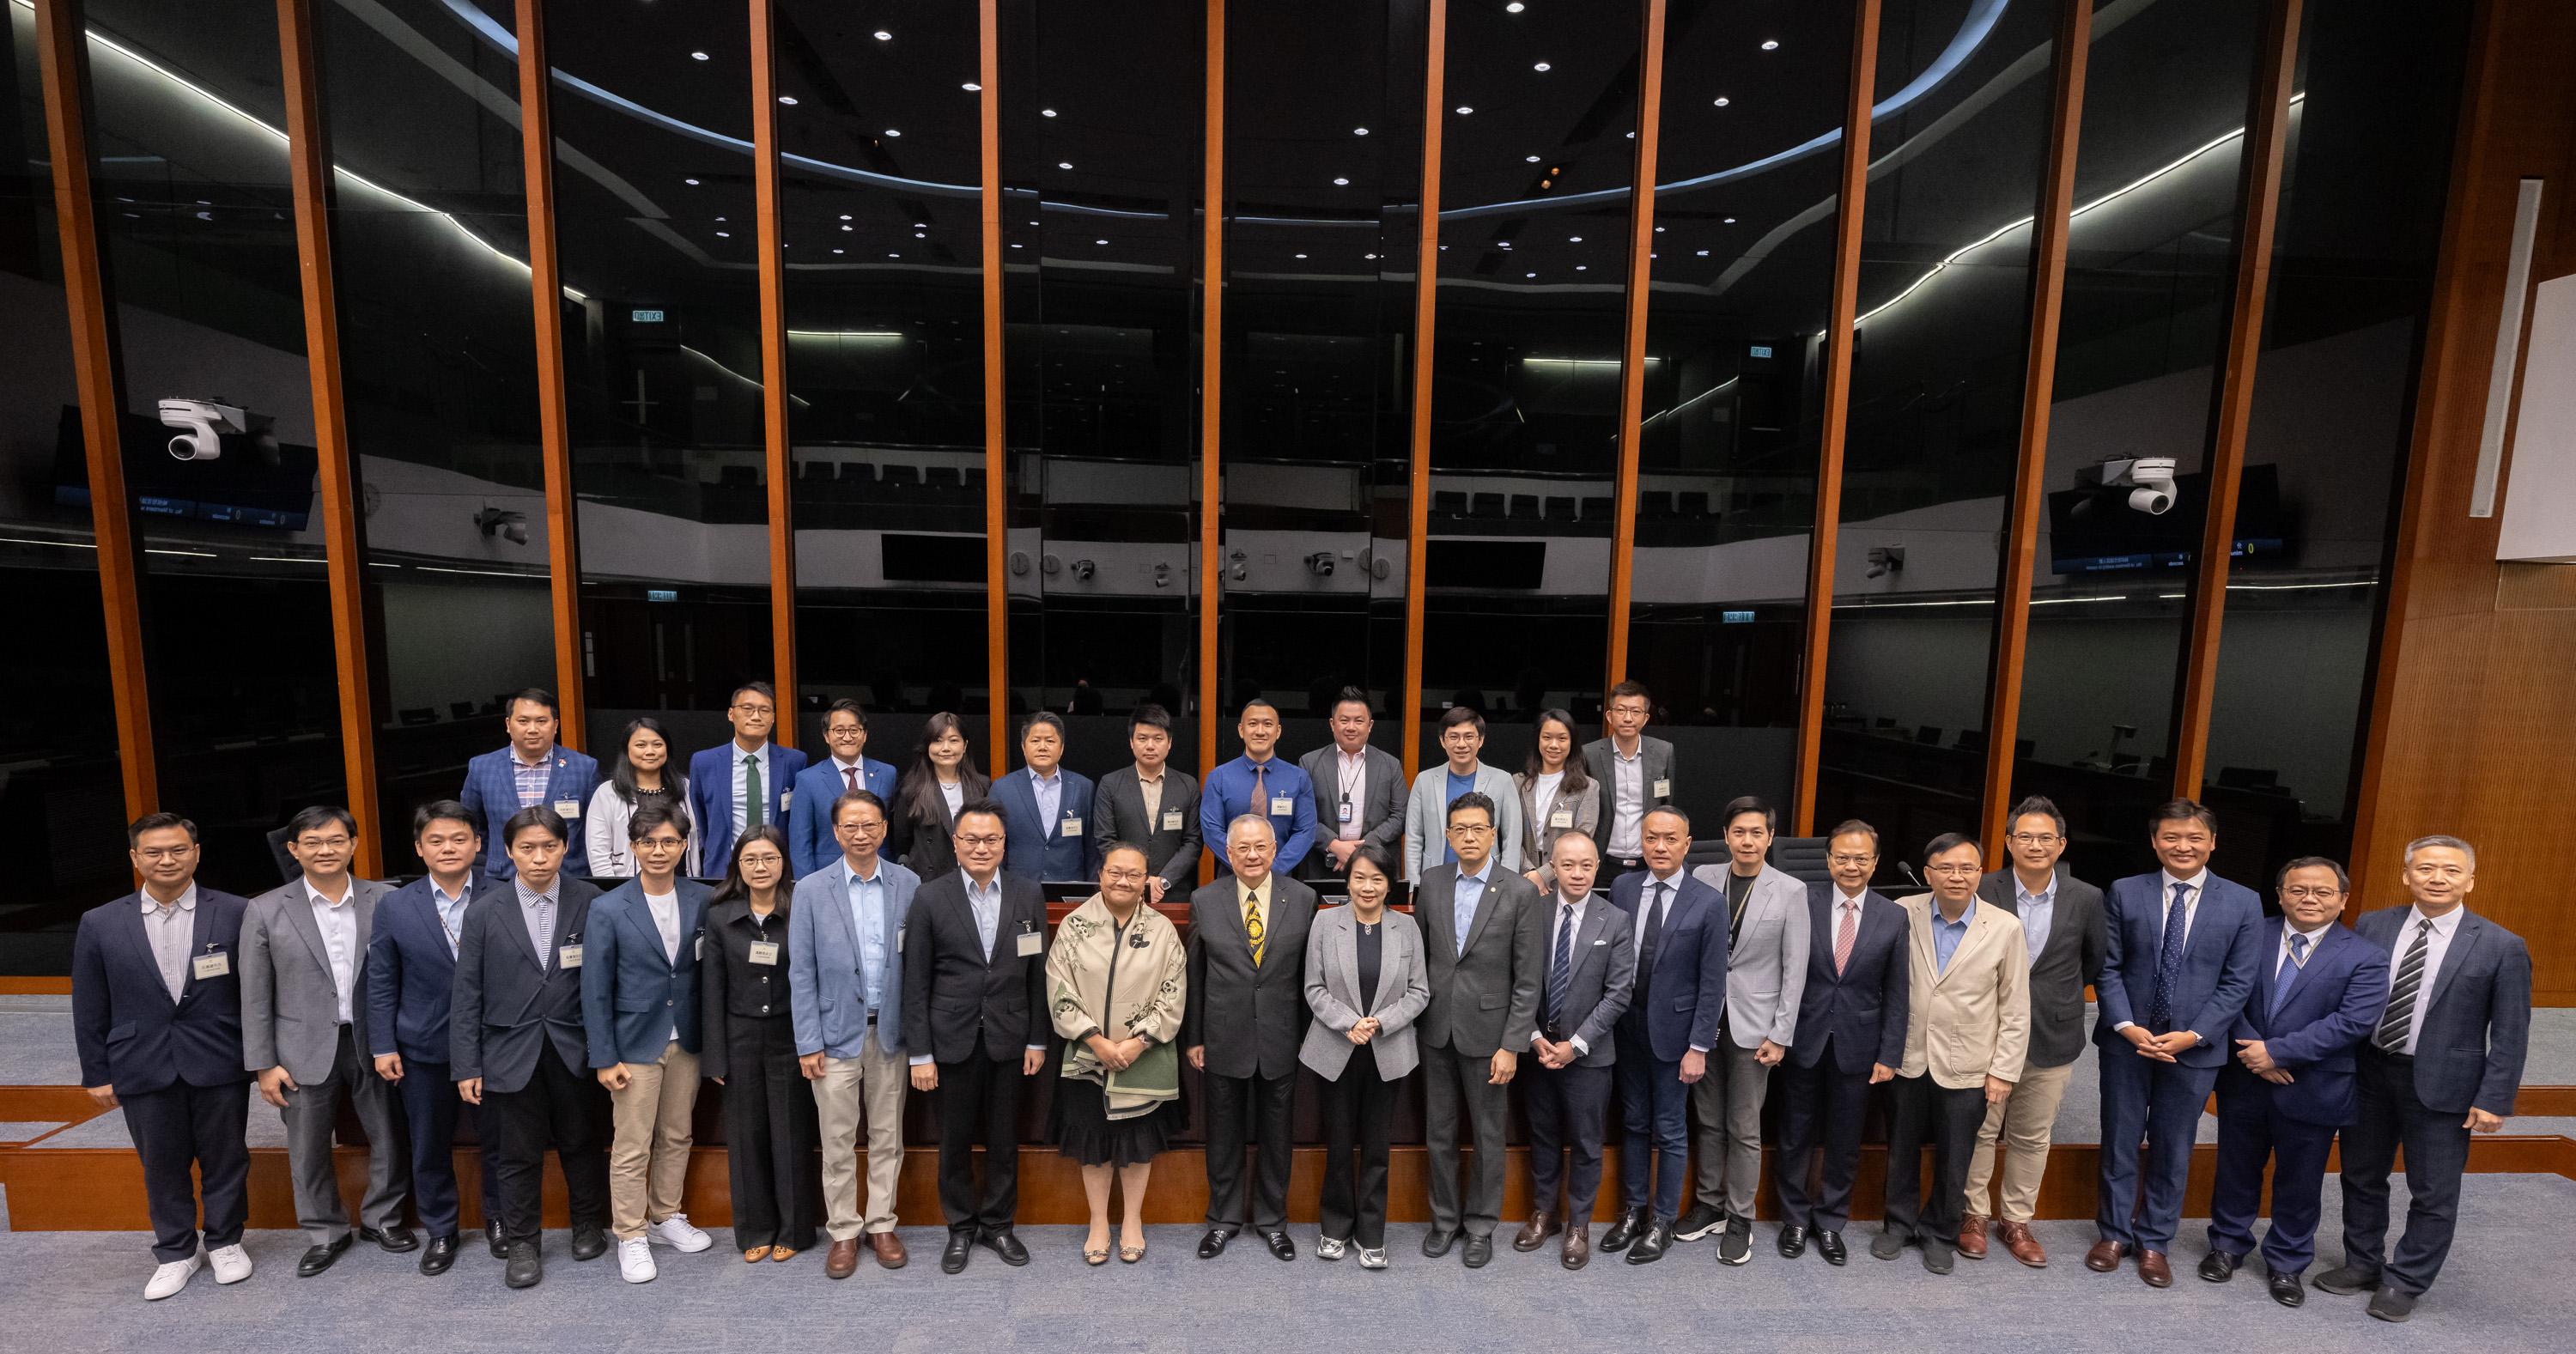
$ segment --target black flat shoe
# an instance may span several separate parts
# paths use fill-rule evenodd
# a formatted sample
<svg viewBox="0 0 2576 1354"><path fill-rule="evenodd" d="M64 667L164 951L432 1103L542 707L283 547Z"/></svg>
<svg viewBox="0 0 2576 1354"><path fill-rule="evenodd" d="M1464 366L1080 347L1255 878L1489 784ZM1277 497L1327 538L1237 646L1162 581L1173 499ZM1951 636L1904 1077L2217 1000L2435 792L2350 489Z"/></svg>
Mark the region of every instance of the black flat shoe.
<svg viewBox="0 0 2576 1354"><path fill-rule="evenodd" d="M1777 1241L1777 1250L1782 1258L1793 1260L1800 1258L1805 1252L1808 1242L1808 1229L1798 1225L1787 1225L1782 1228Z"/></svg>
<svg viewBox="0 0 2576 1354"><path fill-rule="evenodd" d="M1626 1209L1600 1240L1597 1250L1607 1253L1624 1253L1635 1240L1647 1230L1651 1222L1651 1210L1644 1207Z"/></svg>
<svg viewBox="0 0 2576 1354"><path fill-rule="evenodd" d="M608 1253L608 1229L594 1223L575 1225L572 1231L572 1258L576 1260L595 1260Z"/></svg>
<svg viewBox="0 0 2576 1354"><path fill-rule="evenodd" d="M1922 1248L1922 1264L1928 1272L1938 1275L1950 1275L1955 1266L1955 1251L1951 1247L1934 1242L1927 1242Z"/></svg>
<svg viewBox="0 0 2576 1354"><path fill-rule="evenodd" d="M979 1241L998 1256L1003 1262L1014 1267L1024 1266L1029 1263L1029 1253L1010 1228L988 1230L980 1235Z"/></svg>
<svg viewBox="0 0 2576 1354"><path fill-rule="evenodd" d="M522 1289L534 1286L541 1280L543 1268L539 1247L534 1243L516 1243L507 1248L504 1277L506 1286L515 1289Z"/></svg>
<svg viewBox="0 0 2576 1354"><path fill-rule="evenodd" d="M1626 1251L1625 1262L1632 1265L1651 1263L1661 1258L1675 1243L1674 1225L1670 1220L1655 1218Z"/></svg>
<svg viewBox="0 0 2576 1354"><path fill-rule="evenodd" d="M2275 1301L2286 1307L2298 1307L2304 1304L2305 1287L2299 1274L2275 1270L2267 1270L2267 1291Z"/></svg>
<svg viewBox="0 0 2576 1354"><path fill-rule="evenodd" d="M1445 1231L1435 1227L1426 1233L1421 1246L1422 1254L1429 1258L1440 1258L1447 1255L1461 1234L1455 1231ZM1208 1254L1203 1243L1202 1256Z"/></svg>
<svg viewBox="0 0 2576 1354"><path fill-rule="evenodd" d="M317 1276L328 1270L353 1244L353 1236L344 1234L334 1241L309 1248L300 1259L297 1269L298 1277L308 1278Z"/></svg>
<svg viewBox="0 0 2576 1354"><path fill-rule="evenodd" d="M1221 1226L1210 1229L1203 1237L1197 1248L1198 1259L1212 1259L1220 1257L1234 1234L1233 1230Z"/></svg>
<svg viewBox="0 0 2576 1354"><path fill-rule="evenodd" d="M2394 1323L2407 1321L2418 1301L2417 1295L2402 1293L2383 1285L2372 1297L2367 1307L2367 1314L2374 1318Z"/></svg>
<svg viewBox="0 0 2576 1354"><path fill-rule="evenodd" d="M951 1231L943 1249L940 1264L943 1273L954 1275L963 1271L967 1266L977 1234L971 1230Z"/></svg>
<svg viewBox="0 0 2576 1354"><path fill-rule="evenodd" d="M485 1223L484 1232L490 1256L497 1260L506 1259L508 1249L500 1222L495 1220Z"/></svg>
<svg viewBox="0 0 2576 1354"><path fill-rule="evenodd" d="M2348 1295L2373 1291L2379 1285L2380 1273L2376 1270L2366 1270L2345 1264L2320 1274L2314 1282L2314 1286L2321 1291L2336 1295Z"/></svg>
<svg viewBox="0 0 2576 1354"><path fill-rule="evenodd" d="M1910 1234L1884 1230L1873 1237L1870 1244L1870 1252L1874 1258L1884 1261L1891 1261L1897 1258L1911 1241Z"/></svg>
<svg viewBox="0 0 2576 1354"><path fill-rule="evenodd" d="M2213 1250L2204 1256L2197 1268L2199 1278L2212 1283L2225 1283L2231 1280L2234 1273L2241 1264L2243 1257L2222 1251Z"/></svg>
<svg viewBox="0 0 2576 1354"><path fill-rule="evenodd" d="M1848 1251L1841 1232L1832 1230L1822 1230L1815 1233L1815 1245L1820 1255L1831 1265L1839 1267L1848 1262Z"/></svg>
<svg viewBox="0 0 2576 1354"><path fill-rule="evenodd" d="M397 1224L381 1230L362 1227L356 1230L358 1238L377 1245L389 1253L407 1253L419 1247L417 1236L406 1227Z"/></svg>
<svg viewBox="0 0 2576 1354"><path fill-rule="evenodd" d="M453 1266L458 1250L458 1238L452 1235L431 1238L419 1262L419 1272L427 1277L445 1273Z"/></svg>
<svg viewBox="0 0 2576 1354"><path fill-rule="evenodd" d="M1284 1262L1293 1261L1296 1257L1296 1248L1289 1234L1283 1230L1270 1230L1260 1233L1266 1246L1276 1259Z"/></svg>
<svg viewBox="0 0 2576 1354"><path fill-rule="evenodd" d="M1472 1269L1482 1268L1490 1262L1492 1255L1492 1239L1489 1235L1465 1237L1462 1249L1462 1260L1465 1266Z"/></svg>

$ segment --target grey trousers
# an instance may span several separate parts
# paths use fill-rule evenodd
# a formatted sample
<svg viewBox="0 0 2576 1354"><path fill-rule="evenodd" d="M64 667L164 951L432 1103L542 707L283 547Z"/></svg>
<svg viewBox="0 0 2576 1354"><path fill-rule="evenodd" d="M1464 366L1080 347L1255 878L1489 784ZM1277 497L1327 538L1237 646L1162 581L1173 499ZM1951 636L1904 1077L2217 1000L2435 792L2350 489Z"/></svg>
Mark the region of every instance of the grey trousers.
<svg viewBox="0 0 2576 1354"><path fill-rule="evenodd" d="M1761 1119L1771 1069L1758 1062L1755 1049L1739 1047L1729 1035L1723 1034L1708 1060L1706 1076L1693 1086L1696 1202L1749 1222L1753 1218L1761 1164Z"/></svg>
<svg viewBox="0 0 2576 1354"><path fill-rule="evenodd" d="M1433 1229L1444 1232L1462 1231L1469 1236L1491 1236L1499 1219L1506 1174L1505 1134L1508 1109L1508 1087L1488 1084L1491 1056L1466 1056L1449 1047L1421 1049L1426 1104L1425 1135ZM1460 1120L1466 1120L1473 1139L1472 1177L1462 1200L1460 1178Z"/></svg>
<svg viewBox="0 0 2576 1354"><path fill-rule="evenodd" d="M350 1024L339 1027L332 1077L318 1084L301 1084L286 1093L287 1104L281 1112L288 1141L289 1163L298 1222L310 1245L332 1244L350 1232L350 1219L339 1187L333 1156L333 1130L341 1098L350 1098L369 1143L368 1185L360 1208L359 1225L379 1230L399 1223L410 1191L410 1171L404 1121L395 1086L376 1075L371 1061L360 1058Z"/></svg>

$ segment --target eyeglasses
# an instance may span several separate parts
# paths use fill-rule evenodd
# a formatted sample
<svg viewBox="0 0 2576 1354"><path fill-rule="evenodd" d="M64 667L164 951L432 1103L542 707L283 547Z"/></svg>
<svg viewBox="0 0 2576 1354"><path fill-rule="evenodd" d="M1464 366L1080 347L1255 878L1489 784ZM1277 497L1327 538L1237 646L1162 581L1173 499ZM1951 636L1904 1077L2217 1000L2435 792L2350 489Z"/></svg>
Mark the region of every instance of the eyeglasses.
<svg viewBox="0 0 2576 1354"><path fill-rule="evenodd" d="M746 854L738 858L739 865L746 870L757 868L777 868L783 865L783 857L774 852L765 852L756 854Z"/></svg>
<svg viewBox="0 0 2576 1354"><path fill-rule="evenodd" d="M155 848L137 848L133 854L146 861L155 862L181 859L194 854L197 849L195 843L183 846Z"/></svg>
<svg viewBox="0 0 2576 1354"><path fill-rule="evenodd" d="M307 850L346 850L351 844L351 838L345 835L329 837L308 836L296 838L296 845Z"/></svg>
<svg viewBox="0 0 2576 1354"><path fill-rule="evenodd" d="M2059 835L2053 833L2033 834L2016 833L2006 837L2009 844L2016 846L2044 846L2051 845L2063 840Z"/></svg>
<svg viewBox="0 0 2576 1354"><path fill-rule="evenodd" d="M756 715L763 716L774 715L775 710L774 706L763 704L737 703L730 708L734 711L746 715Z"/></svg>
<svg viewBox="0 0 2576 1354"><path fill-rule="evenodd" d="M685 846L685 839L675 836L653 836L638 840L635 844L638 848L675 849Z"/></svg>
<svg viewBox="0 0 2576 1354"><path fill-rule="evenodd" d="M1873 864L1876 859L1875 854L1848 854L1839 853L1828 856L1829 863L1833 865L1858 867Z"/></svg>
<svg viewBox="0 0 2576 1354"><path fill-rule="evenodd" d="M1927 864L1925 872L1950 877L1973 875L1980 872L1980 866L1973 864Z"/></svg>
<svg viewBox="0 0 2576 1354"><path fill-rule="evenodd" d="M1002 835L971 835L952 838L958 846L965 847L986 848L1003 846L1005 839Z"/></svg>
<svg viewBox="0 0 2576 1354"><path fill-rule="evenodd" d="M1141 883L1147 876L1145 872L1134 870L1105 870L1103 876L1105 882L1128 884Z"/></svg>
<svg viewBox="0 0 2576 1354"><path fill-rule="evenodd" d="M1490 834L1494 830L1491 826L1474 824L1451 824L1446 830L1452 835L1474 836Z"/></svg>
<svg viewBox="0 0 2576 1354"><path fill-rule="evenodd" d="M2288 901L2330 901L2341 896L2342 890L2330 887L2288 887L2281 890L2281 896Z"/></svg>

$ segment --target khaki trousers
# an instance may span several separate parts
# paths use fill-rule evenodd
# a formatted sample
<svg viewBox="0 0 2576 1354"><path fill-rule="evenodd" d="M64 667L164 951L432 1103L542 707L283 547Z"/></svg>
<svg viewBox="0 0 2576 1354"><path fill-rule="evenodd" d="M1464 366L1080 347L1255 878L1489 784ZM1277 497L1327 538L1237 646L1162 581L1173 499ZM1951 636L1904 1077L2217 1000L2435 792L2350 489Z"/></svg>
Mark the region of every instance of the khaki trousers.
<svg viewBox="0 0 2576 1354"><path fill-rule="evenodd" d="M901 1124L910 1075L906 1059L885 1048L872 1022L860 1058L824 1058L823 1075L812 1083L819 1121L827 1234L835 1242L894 1230L896 1193L903 1155ZM858 1191L857 1138L863 1114L867 1133L867 1212L862 1216Z"/></svg>
<svg viewBox="0 0 2576 1354"><path fill-rule="evenodd" d="M621 1241L645 1236L648 1223L658 1223L680 1211L693 1142L693 1111L699 1088L699 1058L672 1041L654 1064L630 1064L631 1078L625 1090L611 1092L613 1131L610 1153L611 1233Z"/></svg>
<svg viewBox="0 0 2576 1354"><path fill-rule="evenodd" d="M1964 1190L1966 1213L1988 1215L1988 1191L1994 1175L1998 1141L2003 1144L2005 1155L2000 1202L1991 1215L2007 1222L2032 1222L2056 1118L2073 1069L2072 1063L2052 1068L2028 1068L2003 1103L1988 1105L1971 1158Z"/></svg>

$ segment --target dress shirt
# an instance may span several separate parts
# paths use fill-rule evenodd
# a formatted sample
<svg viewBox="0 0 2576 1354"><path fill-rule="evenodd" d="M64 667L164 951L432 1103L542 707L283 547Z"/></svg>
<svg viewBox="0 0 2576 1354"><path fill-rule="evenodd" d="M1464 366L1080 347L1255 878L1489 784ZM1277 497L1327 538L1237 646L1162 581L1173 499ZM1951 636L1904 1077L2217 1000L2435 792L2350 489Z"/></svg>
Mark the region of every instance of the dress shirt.
<svg viewBox="0 0 2576 1354"><path fill-rule="evenodd" d="M2276 993L2280 990L2284 976L2295 968L2292 958L2290 943L2293 936L2304 936L2306 940L2306 958L2313 959L2327 927L2334 924L2330 921L2312 930L2301 930L2285 923L2281 940L2276 948L2275 978L2274 989ZM2432 958L2428 942L2428 970Z"/></svg>
<svg viewBox="0 0 2576 1354"><path fill-rule="evenodd" d="M1360 816L1366 802L1366 770L1368 750L1365 746L1356 754L1336 749L1338 798L1333 808L1336 839L1356 840L1364 835ZM1347 815L1343 811L1343 805L1350 806Z"/></svg>
<svg viewBox="0 0 2576 1354"><path fill-rule="evenodd" d="M1936 960L1936 973L1946 973L1946 967L1967 933L1976 909L1976 901L1972 896L1956 922L1947 920L1941 910L1937 898L1933 902L1931 913L1932 936Z"/></svg>
<svg viewBox="0 0 2576 1354"><path fill-rule="evenodd" d="M1041 775L1032 769L1029 774L1033 797L1041 827L1041 840L1053 840L1058 834L1063 788L1061 768L1057 772Z"/></svg>
<svg viewBox="0 0 2576 1354"><path fill-rule="evenodd" d="M1635 751L1623 751L1612 740L1611 828L1608 840L1609 855L1622 858L1635 858L1641 851L1645 793L1641 738Z"/></svg>
<svg viewBox="0 0 2576 1354"><path fill-rule="evenodd" d="M1446 864L1457 859L1449 844L1446 834L1447 821L1446 808L1464 795L1474 791L1476 786L1476 774L1472 771L1464 777L1452 770L1446 772L1446 793L1443 800L1443 816L1440 835L1441 854L1438 860L1429 864ZM1494 844L1497 851L1501 848L1498 839ZM1499 832L1499 820L1496 825Z"/></svg>
<svg viewBox="0 0 2576 1354"><path fill-rule="evenodd" d="M772 816L769 807L775 801L777 790L773 772L772 743L765 741L757 751L745 752L736 741L729 744L732 767L732 826L738 837L745 827L748 805L745 768L756 759L761 773L763 823L769 822Z"/></svg>
<svg viewBox="0 0 2576 1354"><path fill-rule="evenodd" d="M531 764L519 755L517 748L513 744L511 762L515 790L520 808L527 808L542 803L550 783L552 764L556 750L551 746L544 751L537 762Z"/></svg>
<svg viewBox="0 0 2576 1354"><path fill-rule="evenodd" d="M2054 900L2058 889L2057 878L2052 870L2049 884L2035 896L2021 884L2016 873L2014 886L2017 910L2024 928L2028 957L2035 964L2047 941L2053 921Z"/></svg>
<svg viewBox="0 0 2576 1354"><path fill-rule="evenodd" d="M193 939L193 914L198 904L198 893L192 881L174 903L163 905L147 891L139 893L141 914L156 964L173 1003L181 998L188 977L190 949Z"/></svg>
<svg viewBox="0 0 2576 1354"><path fill-rule="evenodd" d="M1472 875L1460 870L1453 895L1453 923L1458 954L1463 955L1478 905L1488 885L1495 858L1489 854L1480 872Z"/></svg>
<svg viewBox="0 0 2576 1354"><path fill-rule="evenodd" d="M520 879L514 876L513 887L522 910L522 920L543 970L552 971L554 967L552 933L558 901L557 890L551 890L542 894L531 893Z"/></svg>
<svg viewBox="0 0 2576 1354"><path fill-rule="evenodd" d="M462 931L466 910L471 900L471 888L472 876L469 872L457 893L451 896L440 889L433 878L429 881L434 912L440 922L451 950L452 957L460 952Z"/></svg>
<svg viewBox="0 0 2576 1354"><path fill-rule="evenodd" d="M858 938L862 984L869 1013L873 1016L882 1007L887 956L883 903L885 886L882 861L875 861L873 873L862 876L843 858L840 869L852 923L852 934Z"/></svg>
<svg viewBox="0 0 2576 1354"><path fill-rule="evenodd" d="M1649 916L1660 913L1669 925L1669 910L1686 876L1682 871L1677 870L1669 876L1655 875L1650 871L1640 891L1640 903L1633 927L1632 941L1641 948Z"/></svg>
<svg viewBox="0 0 2576 1354"><path fill-rule="evenodd" d="M2186 887L2183 941L2186 946L2208 876L2206 868L2188 879L2178 879L2163 869L2158 872L2159 883L2157 908L2159 953L2161 949L2164 924L2170 912L2173 889L2178 884ZM2128 1028L2135 1021L2122 1021L2112 1026L2115 1032Z"/></svg>
<svg viewBox="0 0 2576 1354"><path fill-rule="evenodd" d="M1562 771L1539 774L1533 783L1533 804L1534 814L1530 834L1533 839L1543 844L1548 840L1549 818L1553 805L1559 794L1564 776ZM1524 861L1525 865L1535 866L1536 862Z"/></svg>
<svg viewBox="0 0 2576 1354"><path fill-rule="evenodd" d="M2408 1056L2416 1053L2418 1039L2431 1004L2440 967L2465 915L2465 907L2454 907L2447 913L2432 919L2432 931L2427 935L2425 961L2402 1050ZM2424 915L2418 907L2411 906L2399 930L2391 959L2391 986L2393 991L2396 973L2413 944Z"/></svg>
<svg viewBox="0 0 2576 1354"><path fill-rule="evenodd" d="M1138 767L1137 778L1140 800L1145 812L1145 835L1150 836L1159 830L1161 803L1168 773L1167 769L1149 778Z"/></svg>
<svg viewBox="0 0 2576 1354"><path fill-rule="evenodd" d="M1570 930L1578 938L1589 900L1589 893L1584 898L1573 900L1570 909L1562 896L1551 896L1549 900L1551 917L1550 928L1542 962L1546 967L1541 982L1543 992L1553 970L1553 957L1559 936ZM1591 1046L1578 1035L1570 1035L1569 1041L1579 1054L1588 1056ZM1569 948L1569 969L1580 964L1583 957L1580 952ZM1544 1030L1533 1031L1532 1041L1534 1046L1546 1043ZM1575 942L1568 940L1569 947Z"/></svg>
<svg viewBox="0 0 2576 1354"><path fill-rule="evenodd" d="M679 901L676 893L659 895L645 891L644 896L647 907L663 945L667 964L676 969L679 944ZM678 1030L674 1021L667 1042L677 1042Z"/></svg>
<svg viewBox="0 0 2576 1354"><path fill-rule="evenodd" d="M842 791L867 788L863 761L844 761L834 754L829 760L835 772L842 777Z"/></svg>
<svg viewBox="0 0 2576 1354"><path fill-rule="evenodd" d="M961 871L965 890L984 954L989 962L994 955L1002 896L998 872L990 883L980 884Z"/></svg>
<svg viewBox="0 0 2576 1354"><path fill-rule="evenodd" d="M1240 874L1234 877L1239 913L1245 913L1261 921L1265 939L1265 952L1267 934L1277 896L1271 877L1266 875L1257 883L1247 883ZM1268 890L1268 901L1263 901L1257 896L1264 890Z"/></svg>
<svg viewBox="0 0 2576 1354"><path fill-rule="evenodd" d="M321 934L335 987L338 1024L349 1024L352 1020L352 998L358 958L357 926L354 883L344 880L343 896L337 901L328 899L307 878L305 890L313 917Z"/></svg>

